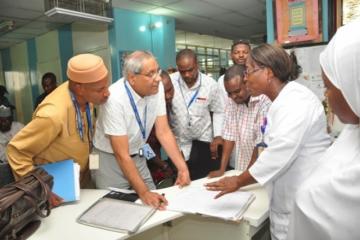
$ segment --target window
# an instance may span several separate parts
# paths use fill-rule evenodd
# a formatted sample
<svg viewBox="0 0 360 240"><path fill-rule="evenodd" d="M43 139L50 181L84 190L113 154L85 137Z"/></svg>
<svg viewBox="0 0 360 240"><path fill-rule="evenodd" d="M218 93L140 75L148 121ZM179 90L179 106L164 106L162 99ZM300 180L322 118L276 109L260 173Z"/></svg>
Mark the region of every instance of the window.
<svg viewBox="0 0 360 240"><path fill-rule="evenodd" d="M231 49L223 49L207 47L191 45L177 44L176 47L176 51L178 52L182 49L186 48L194 50L197 55L198 58L199 70L210 76L216 80L218 79L221 67L228 68L232 63L230 58L229 60L230 50Z"/></svg>

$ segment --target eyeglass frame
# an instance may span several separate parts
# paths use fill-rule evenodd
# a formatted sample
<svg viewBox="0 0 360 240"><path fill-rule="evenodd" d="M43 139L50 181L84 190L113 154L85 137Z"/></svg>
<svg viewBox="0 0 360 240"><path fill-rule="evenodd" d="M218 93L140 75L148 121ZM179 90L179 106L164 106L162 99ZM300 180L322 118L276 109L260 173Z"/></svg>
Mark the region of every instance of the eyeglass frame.
<svg viewBox="0 0 360 240"><path fill-rule="evenodd" d="M141 75L152 79L153 80L157 78L157 77L161 75L162 71L162 69L158 69L155 73L151 74L151 77L149 72L149 74L135 73L135 75Z"/></svg>
<svg viewBox="0 0 360 240"><path fill-rule="evenodd" d="M252 69L252 71L248 71L248 68L247 68L243 71L244 77L249 77L249 75L250 75L264 68L265 67L260 67Z"/></svg>

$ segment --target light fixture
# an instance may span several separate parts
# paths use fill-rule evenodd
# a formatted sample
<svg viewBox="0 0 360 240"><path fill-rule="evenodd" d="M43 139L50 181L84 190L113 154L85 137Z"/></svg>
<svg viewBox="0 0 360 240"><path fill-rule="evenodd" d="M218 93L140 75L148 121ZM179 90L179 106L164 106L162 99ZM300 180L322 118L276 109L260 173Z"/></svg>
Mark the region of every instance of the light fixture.
<svg viewBox="0 0 360 240"><path fill-rule="evenodd" d="M113 18L106 17L92 14L81 12L76 11L62 8L56 7L53 8L45 12L45 15L49 17L58 16L64 16L62 15L73 17L75 21L76 20L80 19L85 20L99 21L100 22L111 23L113 20Z"/></svg>
<svg viewBox="0 0 360 240"><path fill-rule="evenodd" d="M143 25L144 26L140 26L139 29L140 32L145 32L146 31L146 27Z"/></svg>
<svg viewBox="0 0 360 240"><path fill-rule="evenodd" d="M152 30L156 28L161 28L163 25L164 24L160 21L157 22L149 24L149 26L148 26L150 30Z"/></svg>
<svg viewBox="0 0 360 240"><path fill-rule="evenodd" d="M160 22L155 22L155 25L154 23L155 28L161 28L163 26L162 22L158 21Z"/></svg>

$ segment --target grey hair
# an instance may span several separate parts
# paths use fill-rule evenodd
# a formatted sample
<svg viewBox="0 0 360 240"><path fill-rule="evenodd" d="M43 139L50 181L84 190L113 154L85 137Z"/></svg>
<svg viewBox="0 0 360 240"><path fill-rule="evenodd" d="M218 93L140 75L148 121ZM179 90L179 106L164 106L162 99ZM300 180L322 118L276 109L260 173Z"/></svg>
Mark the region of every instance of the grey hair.
<svg viewBox="0 0 360 240"><path fill-rule="evenodd" d="M137 74L141 73L142 69L142 65L144 60L151 58L155 59L154 55L150 52L149 51L137 50L139 51L135 51L127 56L126 56L123 67L123 75L125 79L128 79L128 74L130 73Z"/></svg>

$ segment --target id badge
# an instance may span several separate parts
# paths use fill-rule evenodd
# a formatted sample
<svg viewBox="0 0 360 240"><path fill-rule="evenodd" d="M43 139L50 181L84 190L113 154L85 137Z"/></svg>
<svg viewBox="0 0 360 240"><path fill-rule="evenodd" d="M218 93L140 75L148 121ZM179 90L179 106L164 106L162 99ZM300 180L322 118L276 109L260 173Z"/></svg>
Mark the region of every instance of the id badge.
<svg viewBox="0 0 360 240"><path fill-rule="evenodd" d="M91 170L95 170L99 169L99 154L95 152L92 152L89 156L89 169Z"/></svg>
<svg viewBox="0 0 360 240"><path fill-rule="evenodd" d="M143 156L148 160L149 160L155 157L156 155L149 144L146 144L142 147L143 151Z"/></svg>

